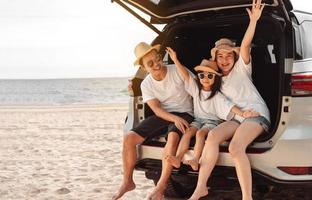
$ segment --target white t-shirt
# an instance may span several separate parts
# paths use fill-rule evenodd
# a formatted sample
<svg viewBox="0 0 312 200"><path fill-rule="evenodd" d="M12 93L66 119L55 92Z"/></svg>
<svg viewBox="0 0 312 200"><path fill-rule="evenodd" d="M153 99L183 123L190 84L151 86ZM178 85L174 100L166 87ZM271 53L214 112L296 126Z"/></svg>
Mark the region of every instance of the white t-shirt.
<svg viewBox="0 0 312 200"><path fill-rule="evenodd" d="M155 80L150 74L145 78L141 84L142 95L143 97L143 102L147 103L146 102L153 99L158 99L160 102L162 108L168 112L186 112L193 115L193 111L192 100L191 96L186 92L183 78L179 74L175 65L167 65L167 71L166 75L164 79L160 81Z"/></svg>
<svg viewBox="0 0 312 200"><path fill-rule="evenodd" d="M265 102L257 90L252 81L252 76L251 78L252 71L251 60L249 64L245 64L240 54L238 60L231 71L227 76L223 76L222 80L223 82L221 90L225 96L237 106L244 111L249 109L253 109L255 111L259 112L261 116L265 117L270 122L270 114Z"/></svg>
<svg viewBox="0 0 312 200"><path fill-rule="evenodd" d="M206 99L210 96L211 92L212 91L207 91L201 90L201 97L200 99L199 92L199 88L194 78L190 77L189 81L187 82L186 80L186 88L185 88L193 98L194 112L194 114L195 118L199 118L215 120L219 120L221 119L226 120L230 120L233 116L233 115L230 111L235 104L228 100L221 92L217 92L211 99Z"/></svg>

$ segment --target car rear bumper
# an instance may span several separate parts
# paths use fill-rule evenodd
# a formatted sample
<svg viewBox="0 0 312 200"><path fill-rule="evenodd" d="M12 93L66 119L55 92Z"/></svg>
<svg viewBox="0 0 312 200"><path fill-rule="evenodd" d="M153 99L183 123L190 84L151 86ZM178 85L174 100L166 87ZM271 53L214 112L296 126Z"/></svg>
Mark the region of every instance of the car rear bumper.
<svg viewBox="0 0 312 200"><path fill-rule="evenodd" d="M267 182L271 184L298 185L311 185L312 181L312 159L311 155L312 149L312 138L294 138L292 132L288 133L292 129L287 129L283 135L273 148L267 150L262 152L247 152L251 163L255 181L260 182ZM161 171L161 164L162 152L164 143L157 143L154 145L148 145L146 144L138 146L138 153L139 157L136 166L137 169L145 171L149 173L156 173L155 177L160 176L159 172ZM232 171L227 169L232 169L233 173L226 172L226 177L229 179L236 179L236 174L234 168L234 164L228 151L220 149L220 153L216 168L214 171L214 176L218 177L218 170L220 170L220 176L224 176L225 171ZM302 175L297 175L289 174L280 169L284 167L309 167L310 171L306 174ZM185 175L197 177L198 173L184 166L180 170L175 169L172 171L173 175ZM191 149L187 154L192 153Z"/></svg>
<svg viewBox="0 0 312 200"><path fill-rule="evenodd" d="M278 179L263 173L257 170L253 169L252 171L253 177L253 183L256 185L270 185L288 187L292 188L303 187L307 187L312 188L312 180L284 180ZM234 166L216 166L211 177L210 178L208 183L210 187L221 187L225 185L229 186L232 185L238 185L238 182ZM136 161L135 169L141 171L145 171L146 177L149 179L158 180L160 176L161 172L161 160L155 159L144 159ZM181 165L180 169L173 169L172 174L174 176L178 179L184 180L187 179L197 179L198 172L194 171L189 167L185 165Z"/></svg>

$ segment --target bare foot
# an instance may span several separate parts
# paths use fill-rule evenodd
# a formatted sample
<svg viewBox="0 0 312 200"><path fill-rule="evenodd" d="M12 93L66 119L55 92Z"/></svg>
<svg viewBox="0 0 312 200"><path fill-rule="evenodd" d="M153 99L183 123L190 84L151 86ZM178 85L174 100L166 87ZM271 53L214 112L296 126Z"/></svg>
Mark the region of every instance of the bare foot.
<svg viewBox="0 0 312 200"><path fill-rule="evenodd" d="M197 189L195 189L194 193L192 195L188 200L198 200L202 197L204 197L208 195L208 191L206 187L205 189L201 191L197 191Z"/></svg>
<svg viewBox="0 0 312 200"><path fill-rule="evenodd" d="M156 186L150 194L148 195L147 200L164 200L164 189L161 189Z"/></svg>
<svg viewBox="0 0 312 200"><path fill-rule="evenodd" d="M112 200L116 200L120 198L127 192L135 189L136 186L134 182L123 182L118 191L112 198Z"/></svg>
<svg viewBox="0 0 312 200"><path fill-rule="evenodd" d="M169 164L176 168L180 168L181 162L181 160L174 156L169 155L169 156L166 157L167 160Z"/></svg>
<svg viewBox="0 0 312 200"><path fill-rule="evenodd" d="M191 167L194 171L198 171L199 165L199 163L197 159L194 158L190 160L187 160L183 163L188 165L192 166Z"/></svg>

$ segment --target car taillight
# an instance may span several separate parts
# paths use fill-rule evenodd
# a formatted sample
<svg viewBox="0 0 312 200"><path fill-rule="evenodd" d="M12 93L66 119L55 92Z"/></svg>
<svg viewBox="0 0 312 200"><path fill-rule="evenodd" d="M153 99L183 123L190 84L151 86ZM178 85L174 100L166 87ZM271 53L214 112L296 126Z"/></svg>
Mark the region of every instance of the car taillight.
<svg viewBox="0 0 312 200"><path fill-rule="evenodd" d="M309 73L305 73L293 74L291 80L291 86L292 96L298 97L301 96L312 96L312 74L311 72Z"/></svg>
<svg viewBox="0 0 312 200"><path fill-rule="evenodd" d="M312 167L277 167L277 168L286 173L292 175L311 175L312 173Z"/></svg>

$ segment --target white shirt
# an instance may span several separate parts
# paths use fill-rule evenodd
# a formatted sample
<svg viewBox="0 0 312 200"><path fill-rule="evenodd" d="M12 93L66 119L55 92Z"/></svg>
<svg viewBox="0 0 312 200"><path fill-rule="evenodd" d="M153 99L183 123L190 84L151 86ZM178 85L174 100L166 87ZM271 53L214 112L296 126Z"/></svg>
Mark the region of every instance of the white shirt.
<svg viewBox="0 0 312 200"><path fill-rule="evenodd" d="M162 108L168 112L186 112L193 115L193 110L192 99L190 95L186 92L183 78L178 73L175 65L167 65L167 72L165 78L162 80L158 81L153 78L151 74L146 77L141 84L142 95L143 97L143 102L147 103L146 102L153 99L158 99L160 102Z"/></svg>
<svg viewBox="0 0 312 200"><path fill-rule="evenodd" d="M201 97L200 99L199 92L199 88L194 78L190 77L189 81L187 82L186 80L186 89L193 98L194 112L195 119L196 118L200 118L214 120L221 120L219 119L227 120L232 119L233 115L230 111L234 105L234 103L230 102L221 92L217 92L211 99L206 99L210 96L211 92L212 91L207 91L201 90Z"/></svg>
<svg viewBox="0 0 312 200"><path fill-rule="evenodd" d="M251 60L249 64L245 64L240 54L238 61L235 64L233 68L230 73L222 78L223 82L221 89L224 95L237 106L244 111L250 109L259 112L261 116L265 117L270 122L270 114L265 102L257 90L252 81L251 73L252 74Z"/></svg>

